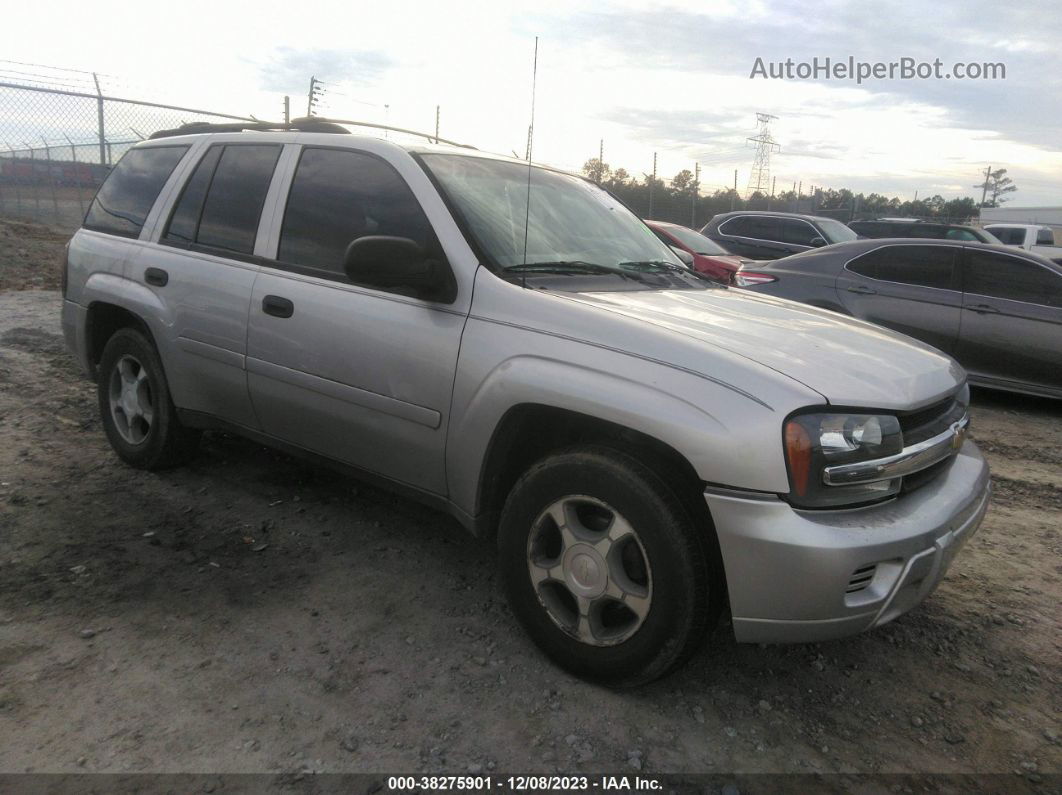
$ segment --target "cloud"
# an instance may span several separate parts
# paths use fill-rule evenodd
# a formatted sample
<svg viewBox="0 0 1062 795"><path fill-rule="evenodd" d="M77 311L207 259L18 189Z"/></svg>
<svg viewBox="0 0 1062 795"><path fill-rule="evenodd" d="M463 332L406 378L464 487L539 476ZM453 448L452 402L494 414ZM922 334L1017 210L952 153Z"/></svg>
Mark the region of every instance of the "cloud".
<svg viewBox="0 0 1062 795"><path fill-rule="evenodd" d="M1005 63L1006 80L913 79L876 80L857 85L853 80L786 81L791 85L817 85L838 93L858 93L882 106L917 103L940 109L942 126L998 132L1011 140L1057 151L1062 137L1062 47L1062 19L1053 0L1042 0L1000 8L996 0L975 0L956 4L890 3L886 8L829 0L809 8L804 3L779 2L750 16L718 15L678 9L631 10L579 13L554 26L569 43L592 41L641 66L668 72L681 72L747 79L757 57L772 61L810 62L814 57L888 63L906 57L927 63L939 58L948 72L954 62ZM710 91L694 99L698 108L713 101ZM846 107L827 102L832 114ZM769 81L749 80L751 90ZM997 23L1005 21L1005 34Z"/></svg>
<svg viewBox="0 0 1062 795"><path fill-rule="evenodd" d="M373 50L300 49L279 47L269 62L261 66L262 87L266 90L288 93L305 93L312 75L328 84L349 83L359 85L372 85L397 63L382 51Z"/></svg>

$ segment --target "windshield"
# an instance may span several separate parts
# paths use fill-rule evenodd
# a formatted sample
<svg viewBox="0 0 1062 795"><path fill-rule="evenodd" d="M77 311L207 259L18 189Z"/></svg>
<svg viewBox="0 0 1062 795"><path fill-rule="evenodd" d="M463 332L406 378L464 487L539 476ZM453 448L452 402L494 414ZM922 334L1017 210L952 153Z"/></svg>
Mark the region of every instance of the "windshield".
<svg viewBox="0 0 1062 795"><path fill-rule="evenodd" d="M703 255L731 255L728 251L700 233L686 227L676 225L663 227L667 233L676 238L693 251Z"/></svg>
<svg viewBox="0 0 1062 795"><path fill-rule="evenodd" d="M832 219L817 218L818 226L825 235L829 243L837 243L858 239L857 233L844 224Z"/></svg>
<svg viewBox="0 0 1062 795"><path fill-rule="evenodd" d="M569 263L615 268L629 264L659 262L671 266L684 267L671 250L634 214L603 190L583 179L537 167L467 155L427 154L421 158L464 217L477 242L499 267L506 268L530 264ZM530 213L527 213L530 169Z"/></svg>

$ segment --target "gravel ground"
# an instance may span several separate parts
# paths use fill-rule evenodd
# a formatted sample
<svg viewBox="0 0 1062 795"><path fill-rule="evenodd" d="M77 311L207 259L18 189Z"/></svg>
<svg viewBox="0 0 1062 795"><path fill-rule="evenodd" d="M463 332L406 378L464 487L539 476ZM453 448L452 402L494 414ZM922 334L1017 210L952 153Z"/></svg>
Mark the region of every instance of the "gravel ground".
<svg viewBox="0 0 1062 795"><path fill-rule="evenodd" d="M992 463L997 493L985 523L960 554L945 582L924 605L878 631L839 642L783 647L737 646L722 627L685 669L658 683L634 692L612 692L573 679L544 660L514 623L498 592L493 547L466 536L452 519L226 434L208 434L198 459L185 468L160 473L131 471L110 452L99 425L93 386L80 378L60 339L57 292L0 292L0 772L485 772L1000 773L1004 787L1056 791L1062 766L1060 746L1062 403L975 391L973 433ZM52 275L59 243L37 227L0 235L0 285L29 287L50 278L27 270L21 250L39 255L38 269Z"/></svg>

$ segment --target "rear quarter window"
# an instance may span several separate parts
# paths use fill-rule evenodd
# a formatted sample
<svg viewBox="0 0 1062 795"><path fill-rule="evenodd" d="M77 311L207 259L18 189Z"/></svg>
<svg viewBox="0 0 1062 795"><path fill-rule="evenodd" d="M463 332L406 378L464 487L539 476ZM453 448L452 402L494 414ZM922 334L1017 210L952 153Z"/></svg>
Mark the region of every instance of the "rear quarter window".
<svg viewBox="0 0 1062 795"><path fill-rule="evenodd" d="M139 236L145 221L168 178L188 150L188 146L134 147L122 157L100 188L89 209L84 222L84 228L126 237L135 238Z"/></svg>

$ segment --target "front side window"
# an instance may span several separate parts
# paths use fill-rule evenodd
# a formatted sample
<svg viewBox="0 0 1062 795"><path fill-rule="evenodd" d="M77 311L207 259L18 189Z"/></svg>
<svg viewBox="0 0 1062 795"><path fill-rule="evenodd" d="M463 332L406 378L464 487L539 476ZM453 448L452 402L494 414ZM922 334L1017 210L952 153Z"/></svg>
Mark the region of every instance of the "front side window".
<svg viewBox="0 0 1062 795"><path fill-rule="evenodd" d="M1062 306L1062 275L1044 265L989 251L968 249L964 274L964 291L969 294L1051 306Z"/></svg>
<svg viewBox="0 0 1062 795"><path fill-rule="evenodd" d="M538 167L468 155L426 154L420 158L467 223L476 242L500 268L527 265L577 262L613 268L640 263L660 263L682 267L675 254L634 214L604 190L580 178Z"/></svg>
<svg viewBox="0 0 1062 795"><path fill-rule="evenodd" d="M163 187L178 163L188 150L189 146L165 146L161 147L143 147L130 149L120 160L100 188L89 209L84 222L85 228L132 238L139 236L146 218Z"/></svg>
<svg viewBox="0 0 1062 795"><path fill-rule="evenodd" d="M907 246L890 245L871 251L848 264L848 270L882 281L941 289L954 289L954 265L956 248L949 246L912 245Z"/></svg>
<svg viewBox="0 0 1062 795"><path fill-rule="evenodd" d="M975 234L969 230L958 228L949 228L945 235L946 239L966 241L980 242Z"/></svg>
<svg viewBox="0 0 1062 795"><path fill-rule="evenodd" d="M435 238L430 224L409 187L392 167L379 158L358 151L306 148L301 155L290 190L281 233L278 257L281 261L338 274L343 274L345 253L350 243L363 236L373 235L411 238L427 251L434 247Z"/></svg>
<svg viewBox="0 0 1062 795"><path fill-rule="evenodd" d="M162 240L181 245L195 245L246 255L253 254L258 225L265 199L281 149L281 145L259 144L213 145L201 159L177 202Z"/></svg>
<svg viewBox="0 0 1062 795"><path fill-rule="evenodd" d="M820 237L819 233L809 224L801 220L793 219L783 219L782 224L783 242L805 246L811 246L814 239Z"/></svg>
<svg viewBox="0 0 1062 795"><path fill-rule="evenodd" d="M1037 230L1036 245L1053 246L1055 243L1053 232L1050 228L1042 227Z"/></svg>

